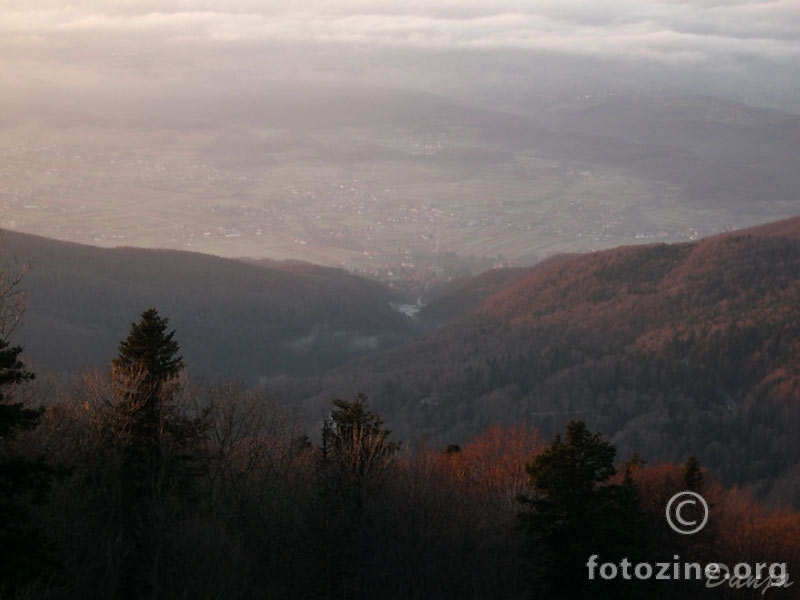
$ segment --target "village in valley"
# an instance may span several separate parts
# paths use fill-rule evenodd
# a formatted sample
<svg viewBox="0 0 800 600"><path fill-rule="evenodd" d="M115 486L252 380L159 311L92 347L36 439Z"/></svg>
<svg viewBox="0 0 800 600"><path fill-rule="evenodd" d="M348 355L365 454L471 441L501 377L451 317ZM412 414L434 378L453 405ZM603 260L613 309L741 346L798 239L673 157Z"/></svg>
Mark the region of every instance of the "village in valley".
<svg viewBox="0 0 800 600"><path fill-rule="evenodd" d="M408 288L412 297L434 281L443 281L487 269L532 264L555 254L595 250L623 244L690 240L738 226L709 214L702 222L686 209L681 219L680 190L665 183L643 182L617 169L599 168L548 158L536 151L523 151L493 162L471 156L477 141L464 131L417 134L362 131L360 143L341 136L325 142L325 148L336 147L343 156L359 155L359 144L379 146L396 157L370 161L322 155L311 142L270 145L271 151L250 155L240 148L215 147L216 131L149 131L120 141L113 127L98 125L78 137L68 126L44 133L53 123L32 121L21 125L0 145L0 227L102 246L139 246L197 251L225 256L304 260L339 267ZM278 134L267 131L257 135L267 141ZM671 216L659 223L659 209ZM648 218L642 217L644 204L649 206Z"/></svg>

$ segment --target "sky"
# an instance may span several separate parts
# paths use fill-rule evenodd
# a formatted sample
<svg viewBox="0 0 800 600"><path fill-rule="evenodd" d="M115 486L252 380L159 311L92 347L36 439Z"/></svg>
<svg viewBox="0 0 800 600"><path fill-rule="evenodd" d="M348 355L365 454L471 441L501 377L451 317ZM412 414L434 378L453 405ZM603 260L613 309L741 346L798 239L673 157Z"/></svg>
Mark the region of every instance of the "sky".
<svg viewBox="0 0 800 600"><path fill-rule="evenodd" d="M664 73L689 72L702 79L710 72L730 89L767 86L790 98L800 86L795 65L800 63L800 2L796 0L659 0L578 1L574 0L405 0L291 0L186 0L171 2L148 0L88 0L66 3L59 0L0 0L0 64L8 81L92 82L134 76L177 80L201 72L230 69L294 72L335 68L345 72L353 56L385 56L408 69L415 59L399 60L400 55L456 53L466 57L501 51L518 56L533 55L630 67L664 69ZM276 45L284 49L285 61L273 60ZM356 73L364 67L356 59L349 70Z"/></svg>

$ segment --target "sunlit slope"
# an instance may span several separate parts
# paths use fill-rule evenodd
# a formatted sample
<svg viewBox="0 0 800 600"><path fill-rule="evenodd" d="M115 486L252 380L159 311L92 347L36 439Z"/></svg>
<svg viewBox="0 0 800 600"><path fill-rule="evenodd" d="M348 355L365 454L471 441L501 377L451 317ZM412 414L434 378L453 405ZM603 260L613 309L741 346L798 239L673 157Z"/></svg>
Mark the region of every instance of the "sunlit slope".
<svg viewBox="0 0 800 600"><path fill-rule="evenodd" d="M457 441L491 423L530 422L550 434L577 416L616 438L622 448L645 449L648 459L677 459L692 450L731 478L750 482L777 475L798 456L796 428L800 423L800 217L691 243L623 247L564 259L529 269L528 274L488 299L471 314L421 339L375 356L367 357L333 371L323 382L310 406L356 385L371 396L393 426L420 438L428 437L442 442ZM748 448L751 443L763 448L757 465Z"/></svg>

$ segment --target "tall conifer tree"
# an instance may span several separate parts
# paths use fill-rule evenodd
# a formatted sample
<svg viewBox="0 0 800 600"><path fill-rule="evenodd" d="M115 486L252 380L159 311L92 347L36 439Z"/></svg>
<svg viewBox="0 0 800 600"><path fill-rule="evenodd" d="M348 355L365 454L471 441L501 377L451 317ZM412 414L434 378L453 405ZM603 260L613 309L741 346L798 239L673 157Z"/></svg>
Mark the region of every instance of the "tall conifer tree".
<svg viewBox="0 0 800 600"><path fill-rule="evenodd" d="M43 500L50 486L54 471L40 459L31 459L19 453L12 443L19 432L35 428L38 424L42 411L25 407L21 402L8 402L6 390L11 386L33 379L34 375L28 370L20 359L21 347L12 346L4 338L0 343L0 593L12 593L17 585L38 579L43 572L54 570L45 543L32 523L29 503Z"/></svg>
<svg viewBox="0 0 800 600"><path fill-rule="evenodd" d="M616 448L599 434L592 434L582 421L572 421L567 426L564 436L558 434L548 448L526 466L533 495L520 498L531 510L521 515L531 537L531 548L534 564L533 578L538 592L545 592L545 597L557 599L602 598L647 598L647 590L633 582L622 580L609 582L589 579L586 564L590 556L597 555L604 561L619 563L624 558L635 560L641 557L646 549L646 540L641 530L639 501L635 486L628 480L622 485L613 485L608 482L616 473L614 465Z"/></svg>
<svg viewBox="0 0 800 600"><path fill-rule="evenodd" d="M165 506L181 506L192 477L187 461L192 455L200 430L198 423L180 416L175 409L174 403L178 390L178 378L184 366L174 331L169 331L169 321L152 308L143 312L138 323L133 323L127 337L119 344L117 357L111 361L112 378L119 401L117 406L116 435L122 442L122 456L120 477L119 538L123 540L127 558L121 559L118 593L121 598L136 598L158 592L164 560L162 556L167 525Z"/></svg>

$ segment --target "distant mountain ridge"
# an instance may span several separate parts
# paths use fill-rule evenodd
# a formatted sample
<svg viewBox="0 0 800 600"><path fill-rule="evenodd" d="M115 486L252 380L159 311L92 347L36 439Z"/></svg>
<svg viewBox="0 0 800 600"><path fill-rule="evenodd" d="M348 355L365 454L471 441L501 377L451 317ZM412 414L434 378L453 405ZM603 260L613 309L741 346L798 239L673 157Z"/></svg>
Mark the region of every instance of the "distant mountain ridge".
<svg viewBox="0 0 800 600"><path fill-rule="evenodd" d="M103 366L116 354L116 346L141 311L152 306L170 319L188 366L192 374L211 379L232 378L254 383L260 377L283 374L311 376L353 357L406 339L414 332L411 321L390 307L391 294L385 286L335 269L300 263L250 263L187 252L127 248L103 249L7 231L0 236L5 258L14 257L32 266L22 283L29 304L12 340L24 346L26 360L41 368L57 371L75 371L87 366Z"/></svg>

